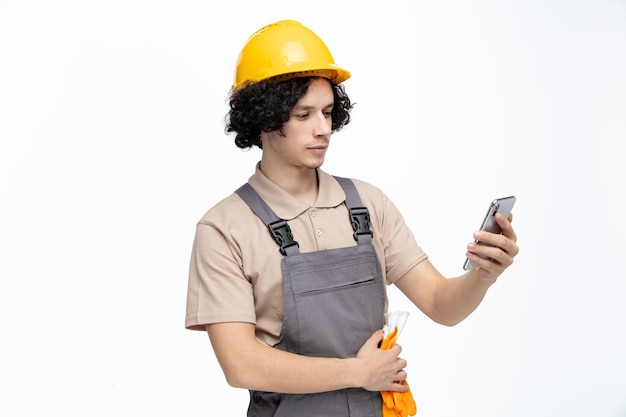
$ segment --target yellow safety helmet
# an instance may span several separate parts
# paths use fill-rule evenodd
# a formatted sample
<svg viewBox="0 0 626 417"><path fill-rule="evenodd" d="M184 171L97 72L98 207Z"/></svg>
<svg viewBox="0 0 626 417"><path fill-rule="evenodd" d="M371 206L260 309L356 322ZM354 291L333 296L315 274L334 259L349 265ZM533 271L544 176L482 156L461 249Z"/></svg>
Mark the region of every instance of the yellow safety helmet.
<svg viewBox="0 0 626 417"><path fill-rule="evenodd" d="M270 78L285 79L301 76L319 76L327 78L337 85L351 76L350 72L337 66L329 50L323 41L313 31L294 20L282 20L261 28L250 37L238 57L233 87L236 89L248 82L256 82Z"/></svg>

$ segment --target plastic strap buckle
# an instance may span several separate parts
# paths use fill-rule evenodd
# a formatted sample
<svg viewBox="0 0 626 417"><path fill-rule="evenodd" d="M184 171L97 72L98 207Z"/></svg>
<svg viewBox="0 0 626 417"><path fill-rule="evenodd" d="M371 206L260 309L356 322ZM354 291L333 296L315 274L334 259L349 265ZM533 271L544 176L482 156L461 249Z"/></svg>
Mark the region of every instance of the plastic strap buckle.
<svg viewBox="0 0 626 417"><path fill-rule="evenodd" d="M373 233L370 228L370 218L368 210L366 207L357 207L349 209L350 213L350 219L354 233L353 235L355 240L358 241L358 235L368 235L373 236Z"/></svg>
<svg viewBox="0 0 626 417"><path fill-rule="evenodd" d="M287 248L295 245L299 247L298 242L293 240L293 235L289 226L285 220L279 220L268 224L271 235L280 247L280 253L285 256L287 255L286 250Z"/></svg>

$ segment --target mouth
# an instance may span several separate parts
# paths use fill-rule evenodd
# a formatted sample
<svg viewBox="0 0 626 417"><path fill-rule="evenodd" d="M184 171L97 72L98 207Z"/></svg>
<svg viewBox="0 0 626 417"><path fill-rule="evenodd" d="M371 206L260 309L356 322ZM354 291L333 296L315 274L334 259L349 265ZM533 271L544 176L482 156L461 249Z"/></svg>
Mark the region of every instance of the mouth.
<svg viewBox="0 0 626 417"><path fill-rule="evenodd" d="M314 144L313 144L308 147L309 150L318 151L325 151L328 147L328 143L326 142L319 142Z"/></svg>
<svg viewBox="0 0 626 417"><path fill-rule="evenodd" d="M327 146L323 146L321 145L319 146L309 147L308 150L316 154L322 154L326 152L327 148Z"/></svg>

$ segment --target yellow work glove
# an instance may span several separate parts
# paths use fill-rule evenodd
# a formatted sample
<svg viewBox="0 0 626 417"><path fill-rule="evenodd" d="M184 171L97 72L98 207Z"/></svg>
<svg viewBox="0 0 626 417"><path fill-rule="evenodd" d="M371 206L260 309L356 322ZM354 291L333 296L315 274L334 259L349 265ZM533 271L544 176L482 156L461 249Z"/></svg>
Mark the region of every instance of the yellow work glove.
<svg viewBox="0 0 626 417"><path fill-rule="evenodd" d="M406 417L415 415L417 411L416 405L410 389L404 392L388 391L381 391L382 401L382 413L383 417ZM398 327L396 326L393 331L386 336L383 340L380 348L387 350L391 348L396 342L398 331ZM408 385L405 379L402 383L404 385Z"/></svg>

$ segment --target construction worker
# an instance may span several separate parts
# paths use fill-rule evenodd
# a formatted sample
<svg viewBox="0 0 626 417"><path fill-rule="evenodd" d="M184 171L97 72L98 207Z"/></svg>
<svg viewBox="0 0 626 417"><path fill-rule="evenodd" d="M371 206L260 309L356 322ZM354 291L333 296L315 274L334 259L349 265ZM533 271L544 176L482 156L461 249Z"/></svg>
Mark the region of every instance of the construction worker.
<svg viewBox="0 0 626 417"><path fill-rule="evenodd" d="M429 319L451 326L465 319L480 303L489 288L519 253L510 219L495 215L503 233L476 232L465 255L478 266L458 277L448 279L438 272L420 247L395 206L381 190L364 181L333 176L321 170L332 134L349 123L352 104L342 83L352 75L336 64L325 43L313 31L294 20L284 20L265 26L251 36L240 53L230 97L230 108L226 121L226 131L235 135L235 144L242 149L258 147L263 153L248 182L208 210L198 222L191 257L185 326L189 329L207 331L215 354L229 385L250 390L249 417L273 417L350 416L366 417L414 414L414 410L384 407L380 392L410 393L400 344L381 349L387 304L386 285L395 284ZM476 239L488 245L474 244Z"/></svg>

